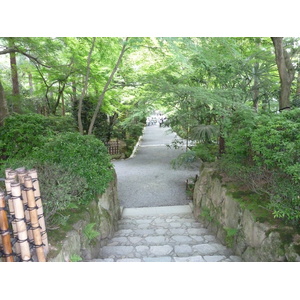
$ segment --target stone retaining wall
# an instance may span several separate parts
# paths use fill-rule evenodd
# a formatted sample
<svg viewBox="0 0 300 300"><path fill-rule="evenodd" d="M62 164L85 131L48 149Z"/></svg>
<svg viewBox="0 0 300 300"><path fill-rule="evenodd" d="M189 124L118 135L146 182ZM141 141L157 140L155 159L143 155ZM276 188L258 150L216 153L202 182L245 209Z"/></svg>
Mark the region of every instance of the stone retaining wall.
<svg viewBox="0 0 300 300"><path fill-rule="evenodd" d="M299 248L299 236L291 233L292 229L284 226L280 227L276 225L272 225L267 222L259 222L253 213L242 205L229 193L227 188L222 183L215 168L205 166L200 171L200 175L195 184L193 196L193 202L194 208L193 212L196 219L201 219L205 224L223 243L232 248L236 254L242 257L243 261L253 262L284 261L300 261L300 257L297 253Z"/></svg>
<svg viewBox="0 0 300 300"><path fill-rule="evenodd" d="M106 190L107 191L97 199L92 201L86 209L78 215L78 221L73 225L71 230L67 232L64 239L57 245L50 245L51 250L46 261L53 262L62 262L75 261L80 257L84 261L90 260L94 258L98 257L100 247L106 244L107 240L112 237L117 228L117 223L121 216L121 212L117 192L117 179L115 174L115 179L110 184Z"/></svg>

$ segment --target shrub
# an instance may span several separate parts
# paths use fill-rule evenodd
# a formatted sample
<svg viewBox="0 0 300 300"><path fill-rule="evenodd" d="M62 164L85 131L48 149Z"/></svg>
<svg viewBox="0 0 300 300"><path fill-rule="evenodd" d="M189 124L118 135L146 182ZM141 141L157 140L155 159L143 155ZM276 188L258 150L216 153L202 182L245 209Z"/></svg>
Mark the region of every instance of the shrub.
<svg viewBox="0 0 300 300"><path fill-rule="evenodd" d="M217 144L199 143L197 145L192 148L198 158L199 158L204 162L213 162L215 161L218 154L218 146Z"/></svg>
<svg viewBox="0 0 300 300"><path fill-rule="evenodd" d="M11 115L5 119L4 126L0 127L0 154L2 158L15 157L24 158L30 154L35 148L41 148L51 136L63 132L69 131L74 132L76 129L74 121L71 117L57 117L53 116L45 117L39 114L35 114L15 114Z"/></svg>
<svg viewBox="0 0 300 300"><path fill-rule="evenodd" d="M36 148L43 146L45 142L46 137L52 134L52 132L50 128L45 127L45 118L41 115L37 114L33 114L19 115L15 114L6 118L5 121L4 126L0 127L0 153L3 158L12 157L26 157L30 153Z"/></svg>
<svg viewBox="0 0 300 300"><path fill-rule="evenodd" d="M57 164L50 164L47 162L43 162L43 163L36 159L9 159L1 169L1 174L4 174L5 168L11 168L15 169L19 167L24 167L29 170L30 169L35 168L38 174L43 204L44 213L47 225L50 229L57 226L63 222L67 221L67 216L63 215L66 210L77 207L84 197L85 191L88 187L85 178L75 175L69 168L63 167Z"/></svg>
<svg viewBox="0 0 300 300"><path fill-rule="evenodd" d="M299 121L300 113L300 109L296 109L278 114L251 115L249 120L232 120L230 130L226 142L226 153L222 158L222 166L237 179L251 187L254 192L265 192L269 194L270 198L269 208L273 211L274 216L283 219L289 223L295 225L300 219L300 154L300 125Z"/></svg>
<svg viewBox="0 0 300 300"><path fill-rule="evenodd" d="M93 199L97 195L102 194L106 189L109 183L113 178L113 167L110 161L110 158L107 152L107 149L103 143L93 136L81 135L78 133L73 133L62 133L54 137L41 148L36 150L32 155L35 158L42 162L53 164L57 164L64 168L71 170L73 174L85 179L88 187L84 193L84 197L80 201L80 203L86 203Z"/></svg>
<svg viewBox="0 0 300 300"><path fill-rule="evenodd" d="M78 131L77 128L76 122L75 122L73 117L71 116L63 116L65 117L57 116L47 116L49 117L45 117L44 120L45 127L49 128L55 133L70 132L74 132Z"/></svg>
<svg viewBox="0 0 300 300"><path fill-rule="evenodd" d="M258 165L266 167L271 170L273 169L277 170L278 169L292 177L296 181L300 181L300 177L299 173L300 169L300 124L298 121L293 121L286 117L290 114L282 114L273 116L273 117L263 121L251 135L251 143L253 151L253 158Z"/></svg>
<svg viewBox="0 0 300 300"><path fill-rule="evenodd" d="M68 215L64 213L71 208L77 208L78 206L86 204L105 191L109 183L113 178L113 169L106 148L101 141L92 136L83 136L78 133L63 133L55 136L42 147L31 153L30 157L24 159L20 158L8 159L1 167L1 173L3 177L5 168L13 168L24 167L27 169L37 169L40 182L46 220L48 225L53 228L58 224L67 221Z"/></svg>

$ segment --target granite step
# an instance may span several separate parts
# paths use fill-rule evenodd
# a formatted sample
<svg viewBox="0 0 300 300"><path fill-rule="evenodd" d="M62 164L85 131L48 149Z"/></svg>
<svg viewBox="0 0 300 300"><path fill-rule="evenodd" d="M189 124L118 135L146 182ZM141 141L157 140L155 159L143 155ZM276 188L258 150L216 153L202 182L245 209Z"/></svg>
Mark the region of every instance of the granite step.
<svg viewBox="0 0 300 300"><path fill-rule="evenodd" d="M119 222L119 229L108 243L99 250L99 258L91 261L108 262L215 262L222 261L229 262L242 261L239 257L234 255L232 250L221 244L219 240L213 235L209 231L202 223L196 221L193 216L191 206L185 204L184 206L168 207L160 207L124 209L121 220Z"/></svg>

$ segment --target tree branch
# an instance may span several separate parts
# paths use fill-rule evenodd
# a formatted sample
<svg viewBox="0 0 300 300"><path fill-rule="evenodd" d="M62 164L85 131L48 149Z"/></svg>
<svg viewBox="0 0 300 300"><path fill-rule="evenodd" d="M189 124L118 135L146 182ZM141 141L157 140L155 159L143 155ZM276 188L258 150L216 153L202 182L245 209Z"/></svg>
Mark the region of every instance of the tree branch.
<svg viewBox="0 0 300 300"><path fill-rule="evenodd" d="M123 46L118 59L115 66L112 71L108 79L100 96L95 110L89 127L88 134L89 135L93 134L92 133L95 121L101 106L106 92L113 78L113 77L117 70L121 62L123 56L125 52L128 48L126 48L129 37L127 37L124 42Z"/></svg>
<svg viewBox="0 0 300 300"><path fill-rule="evenodd" d="M47 68L51 68L50 66L46 65L41 62L35 57L25 52L24 52L17 48L7 48L5 49L0 51L0 55L8 54L13 53L19 53L27 57L31 60L38 64L43 66Z"/></svg>
<svg viewBox="0 0 300 300"><path fill-rule="evenodd" d="M87 67L84 85L81 96L80 97L78 107L78 117L77 115L78 121L78 125L79 131L82 135L83 133L83 127L81 115L82 113L82 105L84 97L85 97L88 86L88 81L89 77L90 69L91 56L95 45L96 37L93 37L92 45L89 52L87 60Z"/></svg>

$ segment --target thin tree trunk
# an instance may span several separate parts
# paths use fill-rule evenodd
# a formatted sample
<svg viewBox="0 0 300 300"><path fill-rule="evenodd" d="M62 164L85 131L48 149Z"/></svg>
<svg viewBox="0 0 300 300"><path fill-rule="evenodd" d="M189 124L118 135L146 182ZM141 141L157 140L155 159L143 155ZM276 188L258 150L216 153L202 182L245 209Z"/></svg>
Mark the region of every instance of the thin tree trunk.
<svg viewBox="0 0 300 300"><path fill-rule="evenodd" d="M300 71L298 71L297 84L296 95L296 99L300 99Z"/></svg>
<svg viewBox="0 0 300 300"><path fill-rule="evenodd" d="M62 100L62 116L65 116L65 105L64 98L63 93L61 98Z"/></svg>
<svg viewBox="0 0 300 300"><path fill-rule="evenodd" d="M290 102L291 85L295 74L295 70L291 62L289 55L283 47L283 37L271 37L275 50L276 64L277 64L280 80L281 85L279 103L279 110L281 111L285 109L289 109L291 105Z"/></svg>
<svg viewBox="0 0 300 300"><path fill-rule="evenodd" d="M258 78L259 63L255 63L254 70L254 77L253 94L253 107L256 112L258 111L259 93L259 76Z"/></svg>
<svg viewBox="0 0 300 300"><path fill-rule="evenodd" d="M74 80L72 83L72 89L71 100L73 103L74 104L76 100L77 96L76 82Z"/></svg>
<svg viewBox="0 0 300 300"><path fill-rule="evenodd" d="M33 96L33 91L34 91L33 87L32 74L30 73L28 73L28 77L30 90L30 96Z"/></svg>
<svg viewBox="0 0 300 300"><path fill-rule="evenodd" d="M59 82L59 86L57 99L53 107L52 108L52 114L55 115L61 98L63 97L63 93L66 85L66 81L64 82ZM66 79L67 81L67 78Z"/></svg>
<svg viewBox="0 0 300 300"><path fill-rule="evenodd" d="M9 51L10 59L11 72L12 86L12 92L14 103L13 107L15 112L19 113L21 112L20 103L20 96L19 83L17 66L16 57L16 53L15 51L11 51L10 53ZM14 43L13 38L9 38L9 44L10 48L14 48Z"/></svg>
<svg viewBox="0 0 300 300"><path fill-rule="evenodd" d="M7 104L5 96L3 87L0 80L0 126L2 126L5 118L8 114Z"/></svg>
<svg viewBox="0 0 300 300"><path fill-rule="evenodd" d="M79 101L78 108L78 125L79 131L82 135L83 133L83 127L81 113L82 115L82 106L84 97L85 97L88 86L88 81L90 72L90 68L91 56L95 45L96 37L93 37L92 45L89 52L87 62L87 69L84 83L84 87L81 94Z"/></svg>
<svg viewBox="0 0 300 300"><path fill-rule="evenodd" d="M88 135L91 135L93 130L95 121L98 114L104 98L106 92L113 78L113 77L117 70L124 54L127 49L126 46L127 46L127 42L129 38L127 37L124 42L123 46L116 64L110 76L107 81L103 90L98 100L98 102L91 121L88 132Z"/></svg>

